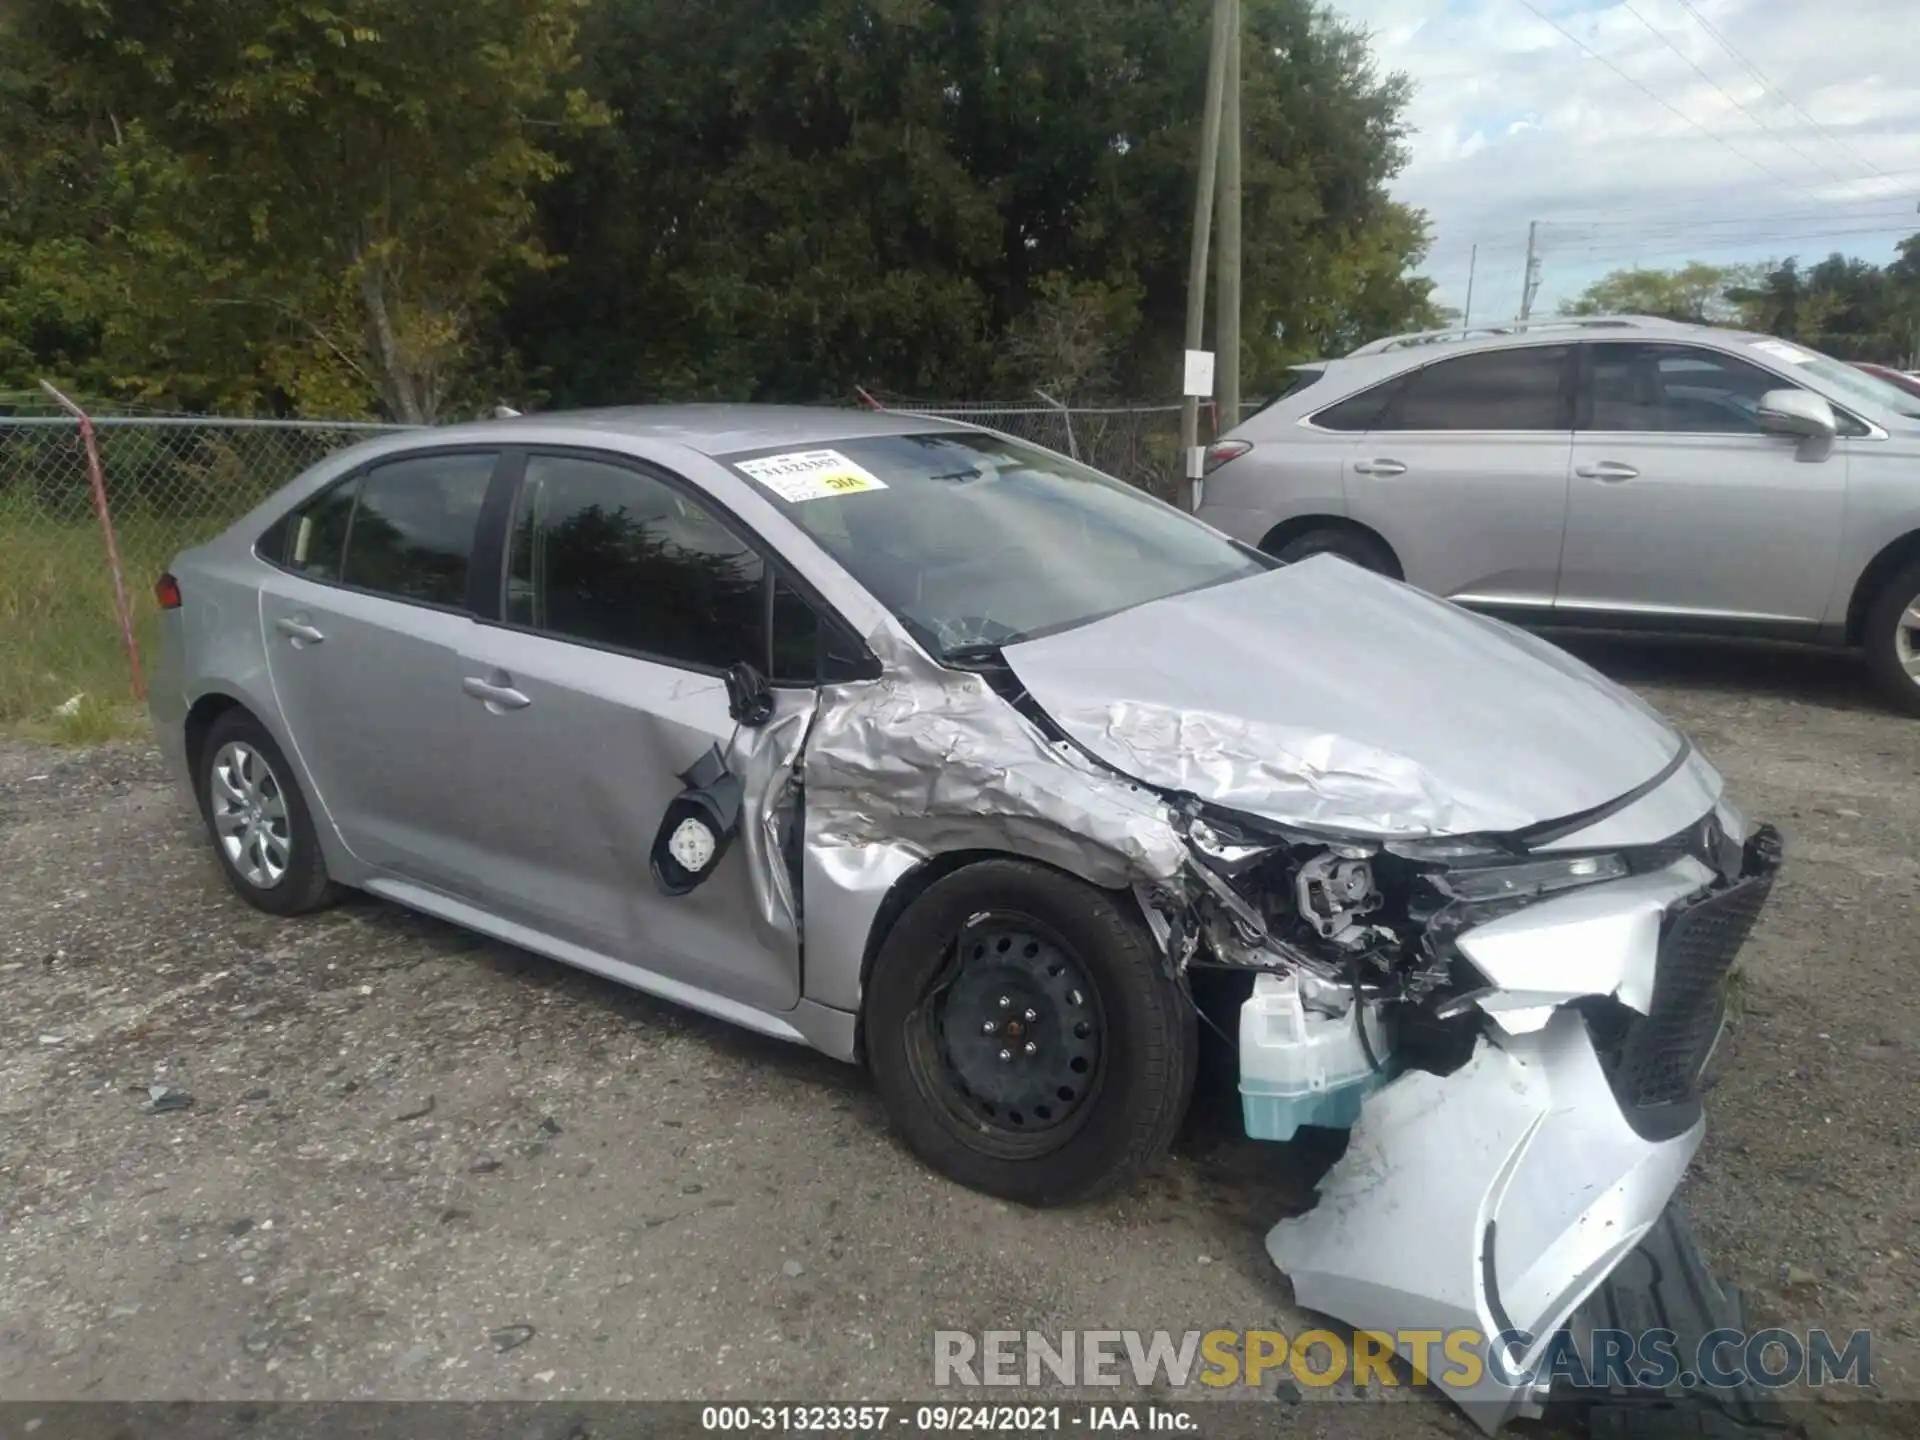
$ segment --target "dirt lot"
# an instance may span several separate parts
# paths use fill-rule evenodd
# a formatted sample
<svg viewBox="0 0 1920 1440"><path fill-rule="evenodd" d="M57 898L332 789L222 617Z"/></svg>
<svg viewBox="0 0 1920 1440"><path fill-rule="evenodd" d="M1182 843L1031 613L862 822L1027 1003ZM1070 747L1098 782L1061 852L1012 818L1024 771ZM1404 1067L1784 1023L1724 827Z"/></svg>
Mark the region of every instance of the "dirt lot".
<svg viewBox="0 0 1920 1440"><path fill-rule="evenodd" d="M896 1147L860 1074L369 900L290 924L255 914L223 891L192 813L143 746L64 752L0 741L0 1397L18 1398L649 1397L925 1398L933 1328L1296 1326L1300 1318L1260 1243L1269 1223L1306 1202L1312 1175L1292 1148L1254 1145L1206 1115L1163 1170L1122 1198L1069 1212L1024 1213L936 1179ZM1920 936L1920 725L1885 714L1843 660L1784 651L1585 641L1575 648L1670 710L1722 767L1746 809L1788 832L1790 865L1749 951L1743 1011L1686 1199L1710 1259L1767 1323L1875 1333L1874 1376L1885 1396L1920 1399ZM1315 1407L1324 1431L1471 1434L1444 1405ZM191 1108L152 1114L149 1085L190 1092Z"/></svg>

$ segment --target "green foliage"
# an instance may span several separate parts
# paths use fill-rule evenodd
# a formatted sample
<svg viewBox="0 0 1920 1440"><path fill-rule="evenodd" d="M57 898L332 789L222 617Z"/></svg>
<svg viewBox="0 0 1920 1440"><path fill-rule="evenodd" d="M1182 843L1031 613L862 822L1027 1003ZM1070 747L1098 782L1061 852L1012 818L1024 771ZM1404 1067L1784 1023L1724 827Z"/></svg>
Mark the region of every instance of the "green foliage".
<svg viewBox="0 0 1920 1440"><path fill-rule="evenodd" d="M1844 358L1907 366L1920 365L1920 236L1902 241L1896 260L1884 267L1837 253L1807 269L1796 259L1760 265L1716 266L1696 262L1676 270L1629 269L1606 276L1563 308L1565 314L1650 314L1688 322L1732 326L1774 334Z"/></svg>
<svg viewBox="0 0 1920 1440"><path fill-rule="evenodd" d="M86 393L167 408L429 419L514 395L585 402L677 397L844 398L855 383L926 395L1048 388L1066 395L1167 395L1177 370L1209 0L947 0L100 0L9 0L0 10L0 391L48 374ZM1385 197L1403 158L1405 80L1375 72L1363 35L1311 0L1245 0L1245 365L1252 394L1299 358L1433 319L1428 284L1407 274L1426 246L1425 220Z"/></svg>
<svg viewBox="0 0 1920 1440"><path fill-rule="evenodd" d="M560 171L547 141L600 118L583 92L564 88L581 0L467 0L458 7L369 0L17 0L0 85L17 103L8 124L27 199L0 227L1 384L51 352L79 377L155 403L366 413L378 405L400 419L430 419L456 397L477 325L496 301L502 274L546 262L531 236L532 191Z"/></svg>
<svg viewBox="0 0 1920 1440"><path fill-rule="evenodd" d="M523 279L502 334L559 401L604 402L676 397L844 398L856 383L919 394L966 394L1026 385L1166 394L1176 373L1209 6L1202 0L1091 0L1047 6L1005 0L601 0L586 24L587 86L618 112L615 124L566 148L571 171L541 201L544 237L569 263ZM1245 62L1245 321L1250 390L1300 354L1427 318L1426 282L1404 278L1426 242L1421 220L1386 200L1383 183L1401 166L1404 82L1372 71L1363 37L1304 0L1247 0Z"/></svg>
<svg viewBox="0 0 1920 1440"><path fill-rule="evenodd" d="M1752 283L1759 273L1757 267L1719 266L1694 262L1674 270L1632 268L1612 273L1587 288L1579 297L1562 306L1562 313L1573 315L1638 314L1697 324L1726 325L1740 320L1739 306L1727 296L1730 289Z"/></svg>

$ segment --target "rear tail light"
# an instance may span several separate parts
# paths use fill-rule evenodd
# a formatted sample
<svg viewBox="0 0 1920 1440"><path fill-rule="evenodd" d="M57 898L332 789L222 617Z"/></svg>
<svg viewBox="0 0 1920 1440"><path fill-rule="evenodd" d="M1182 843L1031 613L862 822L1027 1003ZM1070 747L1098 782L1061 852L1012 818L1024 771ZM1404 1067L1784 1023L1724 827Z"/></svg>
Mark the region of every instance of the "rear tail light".
<svg viewBox="0 0 1920 1440"><path fill-rule="evenodd" d="M1253 449L1252 443L1242 440L1219 440L1207 446L1203 473L1211 473L1228 462L1238 458Z"/></svg>
<svg viewBox="0 0 1920 1440"><path fill-rule="evenodd" d="M162 610L173 610L181 607L182 597L177 579L170 573L163 573L156 583L155 588L156 601Z"/></svg>

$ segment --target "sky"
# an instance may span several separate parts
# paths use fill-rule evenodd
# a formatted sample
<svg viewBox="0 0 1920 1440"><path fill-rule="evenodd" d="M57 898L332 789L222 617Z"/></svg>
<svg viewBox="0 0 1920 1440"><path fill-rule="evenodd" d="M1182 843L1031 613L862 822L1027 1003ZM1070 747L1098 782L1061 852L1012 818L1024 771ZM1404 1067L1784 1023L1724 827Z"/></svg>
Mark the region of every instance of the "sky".
<svg viewBox="0 0 1920 1440"><path fill-rule="evenodd" d="M1396 198L1428 211L1435 242L1424 272L1436 280L1442 305L1463 306L1472 268L1474 319L1511 318L1519 306L1529 221L1539 221L1543 260L1535 313L1549 312L1608 271L1637 264L1665 268L1697 259L1726 263L1845 252L1884 263L1900 237L1920 231L1920 0L1333 0L1338 13L1369 30L1379 65L1413 80L1411 162L1393 186Z"/></svg>

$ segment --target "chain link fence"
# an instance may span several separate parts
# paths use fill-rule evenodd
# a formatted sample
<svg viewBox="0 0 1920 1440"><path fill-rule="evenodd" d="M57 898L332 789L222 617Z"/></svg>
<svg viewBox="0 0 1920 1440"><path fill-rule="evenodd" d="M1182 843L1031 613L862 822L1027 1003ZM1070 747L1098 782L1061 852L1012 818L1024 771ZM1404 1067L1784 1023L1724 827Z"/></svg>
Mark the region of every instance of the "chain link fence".
<svg viewBox="0 0 1920 1440"><path fill-rule="evenodd" d="M1065 406L1040 400L1004 402L946 402L867 397L877 406L891 412L952 419L981 426L1040 444L1129 482L1168 502L1180 504L1184 470L1179 445L1181 405L1127 405ZM1212 435L1209 404L1201 413L1201 434Z"/></svg>
<svg viewBox="0 0 1920 1440"><path fill-rule="evenodd" d="M134 692L82 422L35 398L7 404L0 416L0 723L47 718L79 697L119 704ZM337 450L396 428L377 424L114 415L90 416L135 639L143 653L153 644L158 619L152 584L180 550L209 539L310 465ZM1062 406L1041 400L1006 402L928 402L862 397L893 412L957 419L1028 439L1131 482L1165 500L1180 503L1179 405ZM1209 415L1202 415L1202 434L1212 434Z"/></svg>
<svg viewBox="0 0 1920 1440"><path fill-rule="evenodd" d="M115 702L131 698L132 686L102 526L97 518L88 451L80 424L67 414L0 414L0 722L45 718L78 696ZM376 425L119 416L91 418L135 635L143 650L152 644L156 619L153 583L178 551L212 537L308 466L335 450L391 429Z"/></svg>

